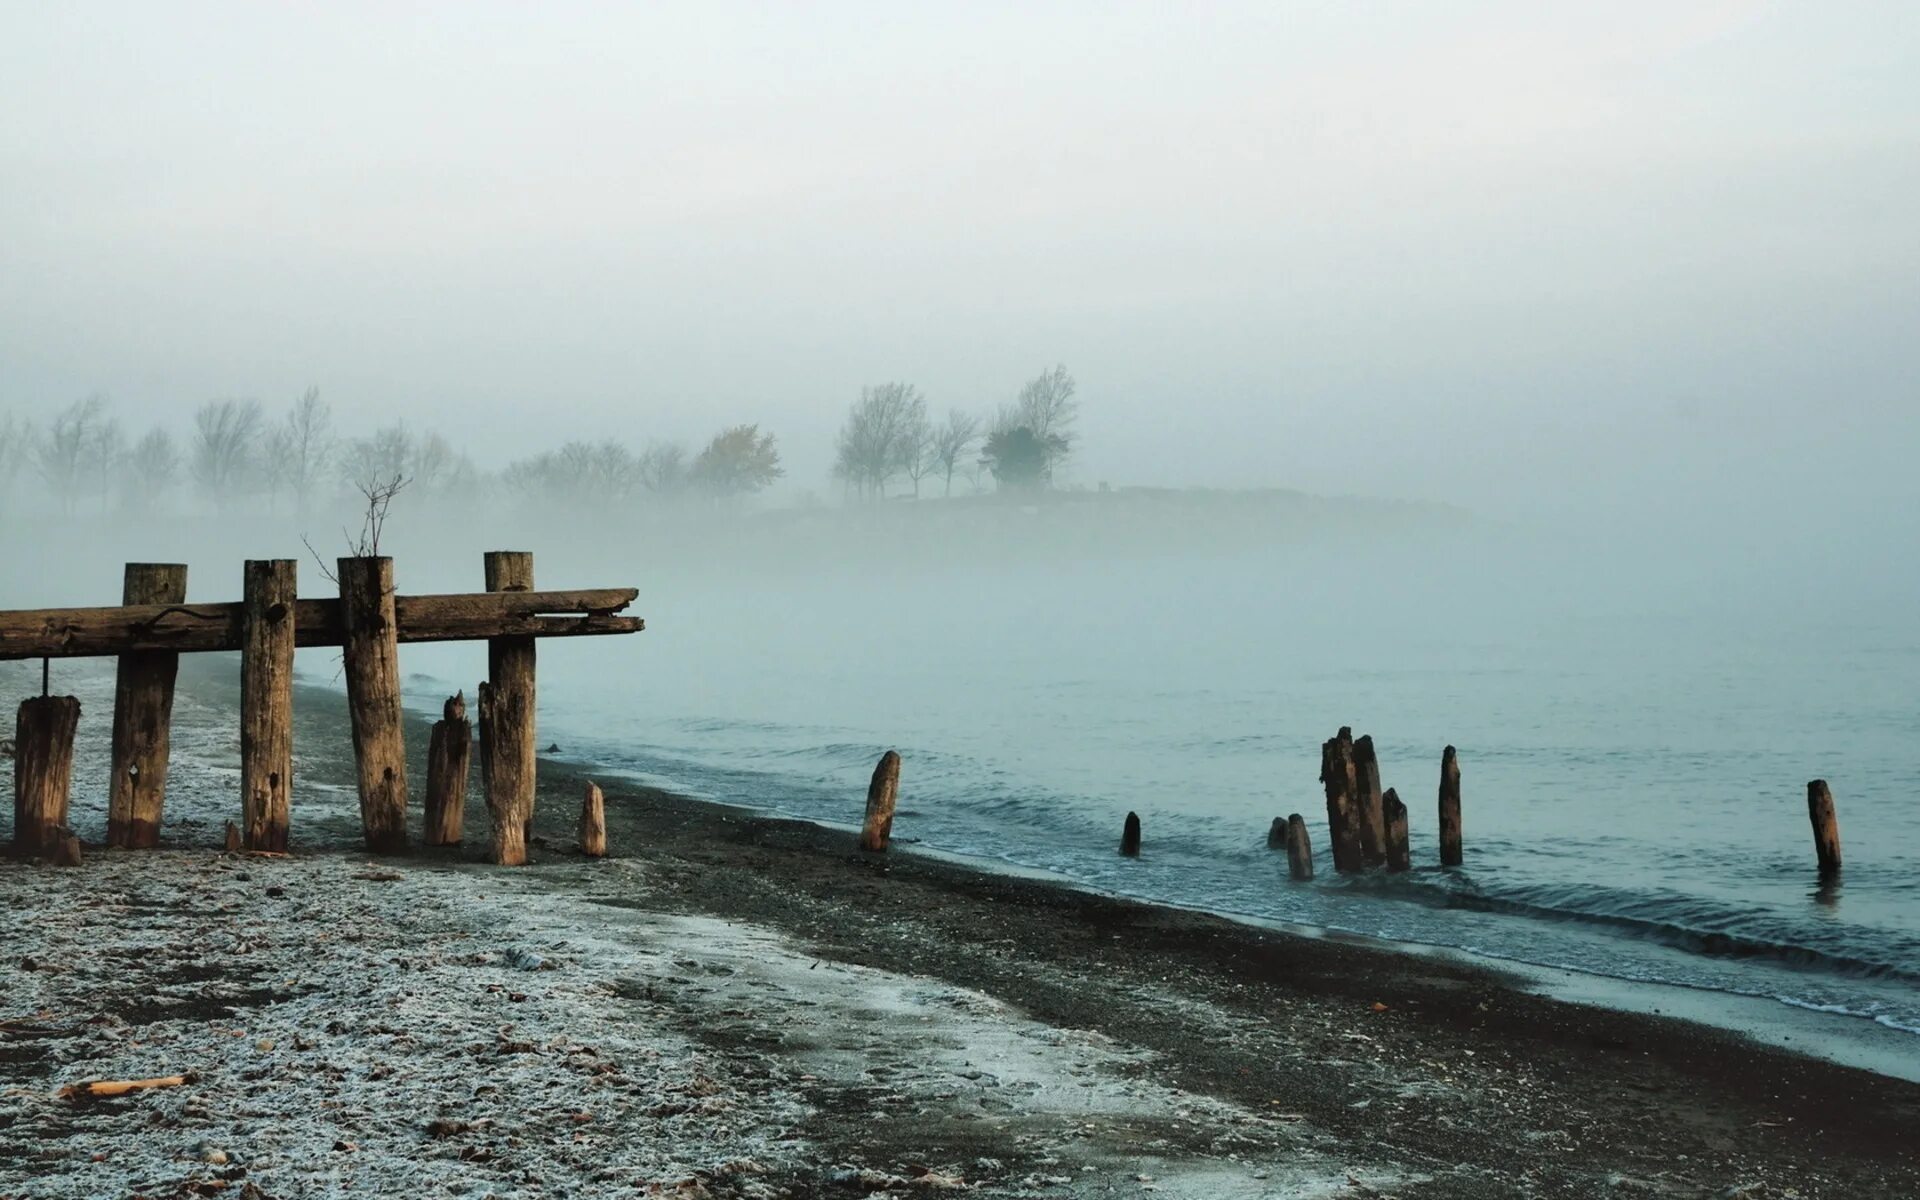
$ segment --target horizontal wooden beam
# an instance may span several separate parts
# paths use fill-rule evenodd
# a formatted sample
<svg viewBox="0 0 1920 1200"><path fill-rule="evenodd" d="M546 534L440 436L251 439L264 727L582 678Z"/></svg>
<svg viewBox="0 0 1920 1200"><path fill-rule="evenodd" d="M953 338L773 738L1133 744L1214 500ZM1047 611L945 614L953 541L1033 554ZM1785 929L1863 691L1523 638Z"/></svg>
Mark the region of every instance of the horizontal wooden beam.
<svg viewBox="0 0 1920 1200"><path fill-rule="evenodd" d="M243 604L235 603L151 605L0 611L0 660L113 655L146 650L193 652L239 650L242 645ZM520 635L539 637L617 635L642 631L642 619L617 615L637 597L637 588L534 592L502 592L395 596L399 642L435 642ZM294 601L296 646L341 646L345 634L338 600L333 598Z"/></svg>

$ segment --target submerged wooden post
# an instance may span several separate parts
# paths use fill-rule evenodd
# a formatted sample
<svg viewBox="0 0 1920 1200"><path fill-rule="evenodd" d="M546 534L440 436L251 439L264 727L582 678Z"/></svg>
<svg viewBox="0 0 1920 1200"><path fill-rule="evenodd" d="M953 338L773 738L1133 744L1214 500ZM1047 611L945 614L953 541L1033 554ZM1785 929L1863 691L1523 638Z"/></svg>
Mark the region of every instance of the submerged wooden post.
<svg viewBox="0 0 1920 1200"><path fill-rule="evenodd" d="M1401 872L1409 870L1411 865L1407 808L1398 796L1396 790L1388 788L1383 798L1386 827L1386 865L1390 871Z"/></svg>
<svg viewBox="0 0 1920 1200"><path fill-rule="evenodd" d="M1269 850L1288 849L1288 842L1289 819L1285 817L1275 817L1270 824L1266 843Z"/></svg>
<svg viewBox="0 0 1920 1200"><path fill-rule="evenodd" d="M1291 877L1298 881L1311 880L1314 876L1313 855L1308 827L1302 815L1295 813L1286 819L1284 835L1288 857Z"/></svg>
<svg viewBox="0 0 1920 1200"><path fill-rule="evenodd" d="M472 742L472 724L467 715L463 691L447 699L443 706L443 718L433 725L429 747L423 842L429 846L459 845L463 839L464 812Z"/></svg>
<svg viewBox="0 0 1920 1200"><path fill-rule="evenodd" d="M1455 747L1448 745L1443 752L1438 800L1440 860L1442 866L1457 866L1463 863L1461 813L1460 774Z"/></svg>
<svg viewBox="0 0 1920 1200"><path fill-rule="evenodd" d="M293 715L292 694L297 584L296 560L247 560L243 572L243 643L241 667L241 777L243 808L242 832L245 849L284 853L288 840L293 764Z"/></svg>
<svg viewBox="0 0 1920 1200"><path fill-rule="evenodd" d="M492 726L493 744L488 778L489 806L498 790L503 811L519 811L526 827L521 834L523 843L531 839L536 789L535 638L527 636L502 636L488 639L489 679L500 711L515 714L512 720ZM532 592L534 584L532 553L516 551L491 551L484 554L484 583L488 592ZM482 724L482 739L489 737L487 723ZM489 753L483 745L483 763Z"/></svg>
<svg viewBox="0 0 1920 1200"><path fill-rule="evenodd" d="M1820 875L1824 876L1837 875L1841 871L1842 860L1836 808L1827 782L1817 778L1807 784L1809 814L1812 825Z"/></svg>
<svg viewBox="0 0 1920 1200"><path fill-rule="evenodd" d="M135 651L118 656L108 796L107 844L114 847L151 848L158 843L170 754L170 714L177 674L178 654L166 651ZM123 603L129 605L181 605L185 602L188 567L184 564L128 563L123 576Z"/></svg>
<svg viewBox="0 0 1920 1200"><path fill-rule="evenodd" d="M1368 866L1377 866L1386 862L1388 855L1387 819L1381 784L1381 774L1371 735L1363 735L1352 742L1352 757L1356 790L1354 795L1359 821L1358 829L1362 861Z"/></svg>
<svg viewBox="0 0 1920 1200"><path fill-rule="evenodd" d="M1127 857L1138 857L1141 849L1141 821L1137 813L1130 811L1125 819L1119 853Z"/></svg>
<svg viewBox="0 0 1920 1200"><path fill-rule="evenodd" d="M343 628L344 671L356 761L363 830L369 850L376 852L397 852L406 849L407 778L397 652L397 630L391 557L341 557L337 564Z"/></svg>
<svg viewBox="0 0 1920 1200"><path fill-rule="evenodd" d="M579 844L583 854L590 857L602 857L606 855L607 847L603 791L594 782L588 781L585 786L580 823Z"/></svg>
<svg viewBox="0 0 1920 1200"><path fill-rule="evenodd" d="M482 779L490 820L489 860L500 865L524 865L527 861L530 819L522 800L524 792L516 787L502 786L503 761L511 759L517 765L524 743L519 730L530 719L525 692L499 690L490 682L481 682L478 691L479 731Z"/></svg>
<svg viewBox="0 0 1920 1200"><path fill-rule="evenodd" d="M58 851L66 831L75 733L80 712L79 699L71 696L43 696L26 699L19 706L16 725L14 773L15 799L14 848L21 855L52 855Z"/></svg>
<svg viewBox="0 0 1920 1200"><path fill-rule="evenodd" d="M871 777L859 845L860 850L872 852L884 852L889 848L891 827L895 811L901 766L901 759L897 752L889 750L880 758Z"/></svg>
<svg viewBox="0 0 1920 1200"><path fill-rule="evenodd" d="M1323 743L1321 779L1325 787L1328 821L1334 864L1336 872L1355 872L1362 868L1362 862L1355 800L1356 784L1353 757L1353 744L1350 727L1342 727L1337 736Z"/></svg>

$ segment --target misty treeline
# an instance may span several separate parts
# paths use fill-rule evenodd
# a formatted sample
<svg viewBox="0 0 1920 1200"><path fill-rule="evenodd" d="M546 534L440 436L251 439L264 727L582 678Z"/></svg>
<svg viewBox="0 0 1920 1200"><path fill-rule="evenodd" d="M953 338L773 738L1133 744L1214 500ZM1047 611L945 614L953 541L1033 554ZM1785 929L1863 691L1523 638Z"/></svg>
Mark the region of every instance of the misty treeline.
<svg viewBox="0 0 1920 1200"><path fill-rule="evenodd" d="M38 486L54 507L68 515L97 504L102 511L145 510L185 494L217 511L244 507L301 514L400 479L411 497L456 497L495 482L529 502L558 505L629 500L645 496L726 501L758 491L783 474L773 436L745 423L721 430L696 453L677 443L654 443L637 452L614 440L576 441L518 460L490 476L437 430L417 431L398 421L357 434L341 429L317 389L310 388L285 408L272 410L252 399L218 399L199 406L184 430L157 425L133 435L104 397L92 396L69 405L39 424L12 414L0 418L0 495L11 496L18 485Z"/></svg>
<svg viewBox="0 0 1920 1200"><path fill-rule="evenodd" d="M985 474L1006 490L1034 490L1051 485L1055 470L1070 455L1075 436L1072 427L1078 413L1075 380L1061 364L1024 383L1015 398L987 417L955 408L937 422L930 415L924 393L910 383L896 381L863 387L838 434L833 472L855 497L885 499L891 485L911 486L911 496L920 497L923 485L937 481L944 495L951 495L956 474L979 492Z"/></svg>

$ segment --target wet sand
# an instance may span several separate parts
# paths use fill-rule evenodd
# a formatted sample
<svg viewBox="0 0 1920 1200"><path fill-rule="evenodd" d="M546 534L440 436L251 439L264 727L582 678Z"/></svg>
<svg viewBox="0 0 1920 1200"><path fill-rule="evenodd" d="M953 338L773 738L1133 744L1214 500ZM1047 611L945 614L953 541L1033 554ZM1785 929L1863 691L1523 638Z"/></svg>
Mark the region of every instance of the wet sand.
<svg viewBox="0 0 1920 1200"><path fill-rule="evenodd" d="M881 858L856 854L848 832L708 805L605 779L613 859L594 863L571 851L581 772L544 763L534 866L503 871L472 861L484 841L484 807L472 798L465 850L378 861L357 852L343 703L325 690L302 689L292 859L234 858L213 849L233 799L228 674L212 665L185 678L194 708L169 801L168 851L93 855L80 871L0 865L0 902L11 923L0 971L0 1196L250 1194L836 1196L969 1190L991 1196L1904 1196L1920 1194L1920 1086L1784 1052L1692 1023L1554 1001L1473 962L1275 931L995 872L902 848ZM51 1098L61 1083L193 1070L188 1087L80 1105ZM105 823L78 782L74 821L91 840ZM898 831L911 833L911 763Z"/></svg>

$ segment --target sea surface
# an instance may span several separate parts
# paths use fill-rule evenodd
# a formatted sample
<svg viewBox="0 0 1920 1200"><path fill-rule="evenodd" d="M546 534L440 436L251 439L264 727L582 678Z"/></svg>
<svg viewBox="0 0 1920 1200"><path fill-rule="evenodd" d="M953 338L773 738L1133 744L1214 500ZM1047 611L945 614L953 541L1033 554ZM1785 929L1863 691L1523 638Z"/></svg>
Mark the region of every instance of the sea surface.
<svg viewBox="0 0 1920 1200"><path fill-rule="evenodd" d="M1896 571L1836 578L1800 554L1550 541L1483 528L1471 535L1312 541L1235 538L1138 553L1023 554L1001 563L988 547L904 564L885 554L762 573L606 557L579 583L640 582L649 631L637 638L542 643L539 730L568 757L697 796L831 822L858 822L875 757L896 748L905 760L896 838L1055 872L1124 894L1596 973L1769 998L1920 1034L1920 640L1908 580ZM1375 738L1384 777L1410 808L1415 870L1343 878L1330 870L1318 747L1343 724ZM408 688L423 708L483 669L480 648L407 648ZM1804 794L1811 778L1829 779L1841 814L1846 866L1838 885L1817 879ZM1438 867L1435 812L1441 748L1452 743L1462 763L1466 866ZM1295 811L1313 828L1319 877L1290 883L1284 856L1265 848L1269 822ZM1144 853L1133 861L1115 852L1129 810L1144 820Z"/></svg>

